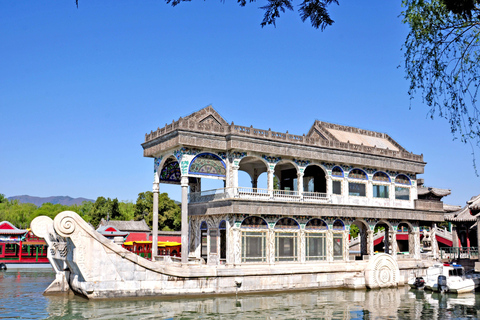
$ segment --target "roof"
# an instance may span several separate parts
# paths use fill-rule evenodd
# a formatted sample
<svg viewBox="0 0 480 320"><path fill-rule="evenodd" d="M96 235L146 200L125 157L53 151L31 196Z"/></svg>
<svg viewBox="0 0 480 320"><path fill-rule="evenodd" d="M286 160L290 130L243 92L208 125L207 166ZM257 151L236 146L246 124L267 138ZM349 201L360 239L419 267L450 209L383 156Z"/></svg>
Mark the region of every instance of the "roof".
<svg viewBox="0 0 480 320"><path fill-rule="evenodd" d="M417 194L420 195L425 195L430 193L438 197L443 197L451 194L451 190L447 189L443 189L430 187L422 187L424 186L417 188Z"/></svg>
<svg viewBox="0 0 480 320"><path fill-rule="evenodd" d="M100 220L99 228L103 226L111 226L115 228L120 231L135 232L149 232L151 231L149 227L143 218L141 221L121 221L111 220L107 221L102 218L101 222Z"/></svg>
<svg viewBox="0 0 480 320"><path fill-rule="evenodd" d="M445 213L450 213L458 211L463 208L460 206L455 205L443 204L443 208Z"/></svg>
<svg viewBox="0 0 480 320"><path fill-rule="evenodd" d="M467 203L468 206L470 210L474 213L480 213L480 195L479 195L472 197Z"/></svg>
<svg viewBox="0 0 480 320"><path fill-rule="evenodd" d="M371 154L418 162L424 166L423 155L417 155L407 151L387 134L378 132L324 122L316 120L307 134L299 135L292 134L287 131L286 133L263 129L237 125L233 123L229 124L211 105L200 110L170 123L145 135L145 141L142 145L145 157L155 157L159 150L161 144L165 142L163 137L174 131L189 132L199 132L224 136L247 136L251 138L301 145L324 147ZM419 168L419 173L424 173Z"/></svg>
<svg viewBox="0 0 480 320"><path fill-rule="evenodd" d="M445 215L445 220L453 222L476 222L478 217L480 216L480 195L478 195L473 197L468 201L466 206L454 213L453 214Z"/></svg>
<svg viewBox="0 0 480 320"><path fill-rule="evenodd" d="M406 151L399 144L386 134L357 128L324 122L316 120L306 136L317 137L327 140L366 146L382 149L386 149L394 151Z"/></svg>
<svg viewBox="0 0 480 320"><path fill-rule="evenodd" d="M455 213L445 215L445 219L446 221L455 222L474 222L476 221L476 217L471 215L469 210L467 206L464 207Z"/></svg>
<svg viewBox="0 0 480 320"><path fill-rule="evenodd" d="M4 221L0 222L0 234L16 235L20 235L24 234L29 230L23 229L19 229L17 228L9 222L7 221Z"/></svg>
<svg viewBox="0 0 480 320"><path fill-rule="evenodd" d="M100 226L96 231L105 236L126 236L130 233L126 232L123 232L114 227L110 225L105 225L107 226Z"/></svg>
<svg viewBox="0 0 480 320"><path fill-rule="evenodd" d="M167 247L172 246L178 246L182 244L178 242L158 241L158 242L158 246L163 246ZM124 245L142 244L150 244L153 242L151 241L128 241L130 242L125 242Z"/></svg>

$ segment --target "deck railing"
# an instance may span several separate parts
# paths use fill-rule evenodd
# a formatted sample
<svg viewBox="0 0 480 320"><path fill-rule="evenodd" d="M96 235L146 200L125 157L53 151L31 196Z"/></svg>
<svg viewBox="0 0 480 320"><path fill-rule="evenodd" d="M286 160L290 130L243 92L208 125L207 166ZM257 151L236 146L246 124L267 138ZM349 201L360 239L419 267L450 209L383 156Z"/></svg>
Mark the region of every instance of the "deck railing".
<svg viewBox="0 0 480 320"><path fill-rule="evenodd" d="M440 258L443 259L453 260L460 259L478 259L479 256L478 247L445 247L440 249Z"/></svg>
<svg viewBox="0 0 480 320"><path fill-rule="evenodd" d="M286 190L272 190L260 188L242 187L231 187L227 188L216 189L190 193L189 196L189 203L195 203L206 202L215 200L230 199L238 199L266 201L277 201L300 202L307 202L316 203L320 202L327 203L331 200L326 193L310 192L299 193L298 191Z"/></svg>

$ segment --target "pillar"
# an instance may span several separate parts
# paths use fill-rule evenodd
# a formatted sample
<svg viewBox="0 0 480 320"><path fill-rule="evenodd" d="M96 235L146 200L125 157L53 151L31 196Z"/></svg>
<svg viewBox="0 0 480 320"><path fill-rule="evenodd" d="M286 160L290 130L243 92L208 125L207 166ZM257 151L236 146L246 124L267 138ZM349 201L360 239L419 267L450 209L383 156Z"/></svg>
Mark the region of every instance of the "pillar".
<svg viewBox="0 0 480 320"><path fill-rule="evenodd" d="M398 244L397 243L397 233L395 229L392 229L391 232L391 238L392 238L391 243L391 247L392 247L390 255L395 259L397 259Z"/></svg>
<svg viewBox="0 0 480 320"><path fill-rule="evenodd" d="M367 251L370 256L373 256L374 254L374 231L372 230L367 230Z"/></svg>
<svg viewBox="0 0 480 320"><path fill-rule="evenodd" d="M300 252L298 252L299 260L299 262L304 263L305 263L306 259L306 240L305 229L301 229L299 235L299 244Z"/></svg>
<svg viewBox="0 0 480 320"><path fill-rule="evenodd" d="M267 173L268 182L267 180L268 185L268 189L270 194L270 198L273 198L274 180L274 169L270 168L268 168Z"/></svg>
<svg viewBox="0 0 480 320"><path fill-rule="evenodd" d="M476 249L480 252L480 216L477 216L477 248L479 249ZM479 255L479 262L480 260L480 254Z"/></svg>
<svg viewBox="0 0 480 320"><path fill-rule="evenodd" d="M330 198L330 196L333 192L333 181L331 176L329 175L327 175L326 180L326 193L329 198Z"/></svg>
<svg viewBox="0 0 480 320"><path fill-rule="evenodd" d="M301 200L303 200L304 185L303 176L304 178L304 173L302 172L298 172L297 175L297 185L298 195L299 195Z"/></svg>
<svg viewBox="0 0 480 320"><path fill-rule="evenodd" d="M431 234L430 236L431 240L431 248L433 256L434 259L438 259L439 255L439 250L438 243L436 237L437 226L436 223L432 223Z"/></svg>
<svg viewBox="0 0 480 320"><path fill-rule="evenodd" d="M331 229L329 228L326 234L326 246L327 250L326 261L331 262L334 260L333 257L333 233Z"/></svg>
<svg viewBox="0 0 480 320"><path fill-rule="evenodd" d="M231 165L232 175L232 181L231 185L232 189L232 196L234 197L238 197L238 176L239 166L234 164Z"/></svg>
<svg viewBox="0 0 480 320"><path fill-rule="evenodd" d="M348 178L346 175L343 180L342 191L343 203L348 203L349 199L349 191Z"/></svg>
<svg viewBox="0 0 480 320"><path fill-rule="evenodd" d="M181 258L182 264L186 264L188 261L188 245L189 247L188 238L188 177L182 176L181 181L182 196L181 197L181 245L182 243L181 252Z"/></svg>
<svg viewBox="0 0 480 320"><path fill-rule="evenodd" d="M159 187L159 183L154 181L153 186L153 210L152 231L152 261L155 261L155 258L158 254L158 207Z"/></svg>
<svg viewBox="0 0 480 320"><path fill-rule="evenodd" d="M349 261L350 257L349 237L350 233L348 228L348 231L346 228L343 233L343 249L344 261Z"/></svg>
<svg viewBox="0 0 480 320"><path fill-rule="evenodd" d="M412 242L408 241L413 244L413 249L414 250L410 249L410 254L413 254L413 258L416 259L420 259L420 234L418 230L415 230L409 234L409 240L412 236L413 238Z"/></svg>

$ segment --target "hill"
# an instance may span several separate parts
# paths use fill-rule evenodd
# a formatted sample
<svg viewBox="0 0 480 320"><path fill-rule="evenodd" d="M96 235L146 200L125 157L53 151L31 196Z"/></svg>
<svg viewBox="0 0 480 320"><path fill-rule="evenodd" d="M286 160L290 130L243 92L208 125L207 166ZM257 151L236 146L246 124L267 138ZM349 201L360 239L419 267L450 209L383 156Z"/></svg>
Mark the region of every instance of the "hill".
<svg viewBox="0 0 480 320"><path fill-rule="evenodd" d="M54 204L68 205L68 206L76 204L79 205L84 201L95 202L95 200L88 199L84 198L72 198L68 196L61 196L41 197L37 197L25 195L18 196L8 197L9 200L17 200L21 203L31 203L37 205L35 206L40 206L44 203L48 202Z"/></svg>

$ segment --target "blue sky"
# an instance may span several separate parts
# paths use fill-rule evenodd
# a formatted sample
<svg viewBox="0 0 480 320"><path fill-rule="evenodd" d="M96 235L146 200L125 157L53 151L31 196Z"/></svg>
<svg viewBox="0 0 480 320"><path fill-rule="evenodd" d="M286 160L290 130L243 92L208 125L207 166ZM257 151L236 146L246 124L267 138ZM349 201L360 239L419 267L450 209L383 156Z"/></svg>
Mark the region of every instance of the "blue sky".
<svg viewBox="0 0 480 320"><path fill-rule="evenodd" d="M22 195L43 196L63 195L95 199L99 196L135 201L139 192L151 190L153 178L153 159L143 158L141 144L146 133L210 104L229 122L301 135L307 132L315 119L387 133L409 151L422 155L427 163L423 177L428 186L452 189L452 194L443 200L448 204L462 205L479 191L480 180L474 173L470 146L454 141L447 122L437 117L433 121L427 117L427 109L418 96L411 105L407 94L408 84L404 77L401 48L408 30L401 22L401 0L341 1L339 6L331 5L331 14L336 23L322 32L301 21L296 12L287 12L278 20L276 28L259 26L263 17L262 0L242 8L232 1L193 1L173 8L161 0L132 1L102 1L80 0L78 10L74 1L40 1L4 1L0 3L0 151L0 192L8 196ZM162 185L161 190L180 200L180 188Z"/></svg>

